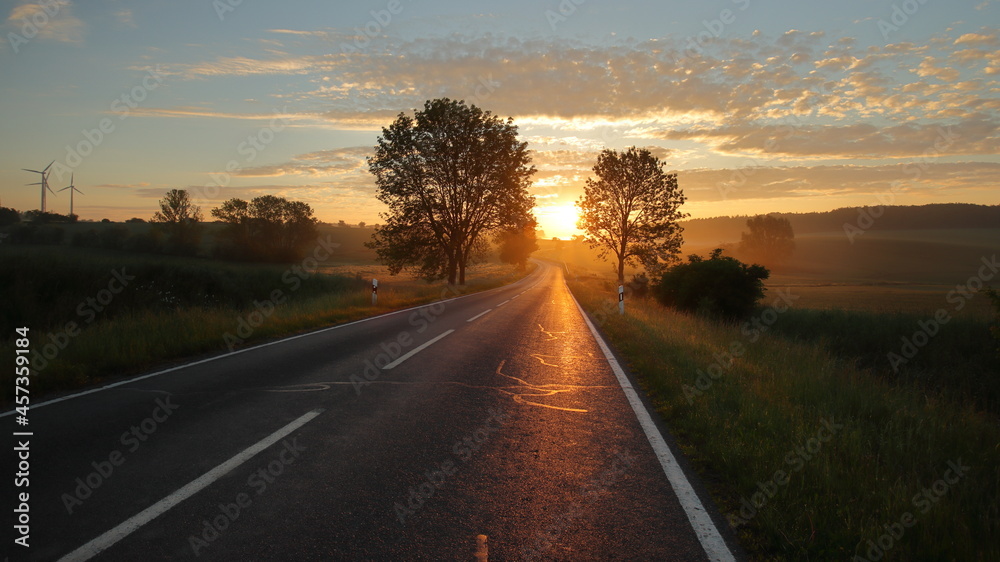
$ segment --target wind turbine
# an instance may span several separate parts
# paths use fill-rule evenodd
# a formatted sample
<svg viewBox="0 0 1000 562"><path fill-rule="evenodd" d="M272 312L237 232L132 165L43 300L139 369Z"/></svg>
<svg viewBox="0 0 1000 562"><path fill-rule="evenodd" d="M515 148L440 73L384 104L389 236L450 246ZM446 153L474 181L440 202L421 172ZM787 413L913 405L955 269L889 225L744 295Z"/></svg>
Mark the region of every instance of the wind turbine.
<svg viewBox="0 0 1000 562"><path fill-rule="evenodd" d="M41 174L41 182L32 183L26 185L41 185L41 212L46 213L46 190L55 194L49 186L47 181L48 177L48 171L54 162L53 161L41 171L26 169L22 169L22 170Z"/></svg>
<svg viewBox="0 0 1000 562"><path fill-rule="evenodd" d="M74 199L74 192L80 192L81 194L85 194L76 188L74 184L74 174L71 173L71 180L70 185L66 187L59 190L60 191L70 190L70 218L74 215L73 211Z"/></svg>

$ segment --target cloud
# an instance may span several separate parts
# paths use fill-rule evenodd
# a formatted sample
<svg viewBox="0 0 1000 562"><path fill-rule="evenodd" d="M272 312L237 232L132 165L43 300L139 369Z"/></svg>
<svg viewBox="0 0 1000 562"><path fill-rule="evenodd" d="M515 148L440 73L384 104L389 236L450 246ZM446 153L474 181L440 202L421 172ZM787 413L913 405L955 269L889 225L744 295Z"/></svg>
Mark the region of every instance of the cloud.
<svg viewBox="0 0 1000 562"><path fill-rule="evenodd" d="M283 126L294 126L298 124L314 124L326 122L321 117L314 115L287 112L287 108L276 108L270 113L237 113L221 111L198 107L154 108L137 107L129 111L130 116L203 119L227 119L253 121L257 121L267 126L271 126L275 128Z"/></svg>
<svg viewBox="0 0 1000 562"><path fill-rule="evenodd" d="M113 16L119 24L123 25L123 26L135 28L136 26L133 13L131 9L122 9L113 13Z"/></svg>
<svg viewBox="0 0 1000 562"><path fill-rule="evenodd" d="M809 112L842 119L887 114L897 118L921 118L920 105L899 103L885 110L878 104L909 83L898 68L914 68L918 78L953 82L991 74L989 61L967 50L984 48L996 39L995 31L962 35L936 48L903 43L860 50L850 38L827 38L823 34L791 31L779 37L720 38L694 53L676 37L599 46L565 39L524 39L491 35L475 37L457 35L406 40L387 38L372 39L365 49L344 50L342 40L352 36L337 30L303 31L271 30L278 38L295 38L285 49L310 49L308 55L288 52L259 56L222 57L199 63L167 65L167 72L194 80L257 75L299 76L300 91L283 98L298 103L328 106L323 116L351 127L368 127L407 108L419 107L426 99L443 96L466 100L521 119L588 120L646 119L661 122L682 119L717 123L736 120L748 121ZM941 97L949 92L950 83L925 97ZM991 93L984 86L981 97Z"/></svg>
<svg viewBox="0 0 1000 562"><path fill-rule="evenodd" d="M915 73L922 77L934 77L946 82L956 81L960 75L958 69L940 65L942 61L933 57L926 57L921 62Z"/></svg>
<svg viewBox="0 0 1000 562"><path fill-rule="evenodd" d="M318 57L300 57L274 58L267 60L263 60L242 56L219 57L214 60L192 64L177 64L166 67L162 73L172 76L180 76L187 79L198 79L227 76L281 75L298 74L306 74L323 68L322 60Z"/></svg>
<svg viewBox="0 0 1000 562"><path fill-rule="evenodd" d="M598 44L558 38L522 38L493 35L370 39L363 50L344 42L354 35L335 29L312 31L274 29L265 51L184 64L163 64L167 72L184 79L216 81L263 74L287 76L286 87L274 97L291 109L284 112L291 123L351 130L377 131L432 97L462 98L503 116L511 115L540 159L577 158L570 152L590 152L587 166L539 165L538 185L563 186L578 184L602 147L629 144L653 146L665 157L700 160L714 155L768 156L779 160L914 159L933 149L937 155L995 155L999 149L1000 101L995 95L995 77L1000 71L997 31L984 28L975 33L946 32L923 45L906 42L860 47L855 39L793 30L773 38L759 32L750 37L720 37L696 52L675 37ZM356 172L350 160L313 161L301 156L288 162L245 169L244 175L318 177ZM269 114L241 115L200 108L139 109L138 114L174 117L269 119ZM958 135L954 142L941 143L942 129Z"/></svg>
<svg viewBox="0 0 1000 562"><path fill-rule="evenodd" d="M372 147L350 147L318 151L296 156L289 162L271 165L266 165L244 168L234 174L240 177L318 176L336 176L342 178L348 175L369 177L366 158L371 155L373 151Z"/></svg>
<svg viewBox="0 0 1000 562"><path fill-rule="evenodd" d="M840 125L804 125L793 121L780 125L763 125L745 124L727 127L710 127L680 131L664 131L659 136L665 139L693 139L711 145L716 151L729 154L746 154L808 158L907 158L964 154L993 154L1000 150L1000 130L997 123L984 117L953 124L916 124L910 123L880 127L870 123L860 123Z"/></svg>
<svg viewBox="0 0 1000 562"><path fill-rule="evenodd" d="M86 24L73 14L73 4L68 0L53 0L45 2L21 2L12 9L5 22L8 33L17 35L24 40L33 40L38 39L66 43L82 43L86 30Z"/></svg>
<svg viewBox="0 0 1000 562"><path fill-rule="evenodd" d="M121 189L139 189L148 188L151 184L147 182L141 182L134 184L99 184L92 186L98 188Z"/></svg>
<svg viewBox="0 0 1000 562"><path fill-rule="evenodd" d="M997 32L995 30L991 33L967 33L962 35L954 41L954 45L984 46L982 47L995 47L1000 46L1000 40L998 40Z"/></svg>
<svg viewBox="0 0 1000 562"><path fill-rule="evenodd" d="M508 115L569 118L602 116L618 118L639 115L719 115L749 111L751 102L763 100L771 91L761 83L737 84L749 77L786 83L796 80L786 62L801 59L819 37L792 35L797 54L776 59L776 68L749 69L747 57L736 53L745 45L730 44L732 52L721 58L708 55L688 56L681 45L666 46L660 43L603 47L558 40L458 36L374 43L367 51L351 53L333 51L326 54L272 57L223 57L201 63L166 65L166 72L190 78L200 78L265 74L308 75L315 88L302 93L300 98L336 105L330 115L341 120L343 112L397 111L402 108L419 106L427 98L444 96L475 101ZM736 88L738 96L712 95ZM314 38L315 34L296 34L292 36ZM780 53L770 46L768 55Z"/></svg>

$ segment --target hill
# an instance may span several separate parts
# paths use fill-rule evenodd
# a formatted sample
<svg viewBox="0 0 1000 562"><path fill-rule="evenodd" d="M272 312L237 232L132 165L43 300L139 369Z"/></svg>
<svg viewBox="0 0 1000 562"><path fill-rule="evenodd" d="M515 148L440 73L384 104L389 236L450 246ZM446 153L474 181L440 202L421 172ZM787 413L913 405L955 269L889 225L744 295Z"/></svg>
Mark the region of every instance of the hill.
<svg viewBox="0 0 1000 562"><path fill-rule="evenodd" d="M891 206L866 210L872 218L869 228L862 214L867 208L842 208L826 212L802 213L771 213L772 215L788 219L797 237L810 234L825 233L836 233L845 237L844 224L857 226L870 232L969 229L1000 229L1000 205L991 206L955 203L951 204L932 204L920 206ZM727 216L683 221L685 245L708 246L739 241L749 216Z"/></svg>

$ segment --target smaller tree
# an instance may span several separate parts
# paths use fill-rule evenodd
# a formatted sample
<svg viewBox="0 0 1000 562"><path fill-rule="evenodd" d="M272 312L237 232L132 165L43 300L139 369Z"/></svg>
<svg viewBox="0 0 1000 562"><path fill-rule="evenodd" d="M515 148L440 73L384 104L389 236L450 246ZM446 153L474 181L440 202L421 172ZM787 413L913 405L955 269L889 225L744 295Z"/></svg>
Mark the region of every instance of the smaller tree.
<svg viewBox="0 0 1000 562"><path fill-rule="evenodd" d="M795 249L794 234L792 227L788 219L767 215L760 215L747 220L747 225L749 232L742 233L739 248L740 254L747 259L773 266L784 262L791 256Z"/></svg>
<svg viewBox="0 0 1000 562"><path fill-rule="evenodd" d="M763 280L769 278L769 271L761 265L748 265L732 257L722 255L722 249L715 249L706 260L696 255L689 256L688 262L671 267L662 276L654 289L656 297L663 304L683 311L730 319L736 319L748 316L756 307L758 302L764 295Z"/></svg>
<svg viewBox="0 0 1000 562"><path fill-rule="evenodd" d="M599 249L602 260L612 253L617 261L617 275L619 284L624 284L624 269L626 265L640 263L654 276L664 267L676 261L682 241L682 228L677 222L687 215L678 209L686 199L677 183L677 175L664 173L664 164L648 150L632 147L622 152L606 149L601 152L594 167L597 179L587 178L584 196L575 203L581 212L577 227L585 232L590 246Z"/></svg>
<svg viewBox="0 0 1000 562"><path fill-rule="evenodd" d="M177 189L172 189L166 193L165 197L159 201L160 210L155 213L152 220L155 222L175 224L189 222L200 222L202 218L200 207L194 204L187 190Z"/></svg>
<svg viewBox="0 0 1000 562"><path fill-rule="evenodd" d="M197 252L201 234L200 224L202 217L200 207L194 204L187 190L173 189L166 193L165 197L159 201L160 210L153 215L151 222L157 223L167 233L167 243L169 251L181 254L193 254Z"/></svg>

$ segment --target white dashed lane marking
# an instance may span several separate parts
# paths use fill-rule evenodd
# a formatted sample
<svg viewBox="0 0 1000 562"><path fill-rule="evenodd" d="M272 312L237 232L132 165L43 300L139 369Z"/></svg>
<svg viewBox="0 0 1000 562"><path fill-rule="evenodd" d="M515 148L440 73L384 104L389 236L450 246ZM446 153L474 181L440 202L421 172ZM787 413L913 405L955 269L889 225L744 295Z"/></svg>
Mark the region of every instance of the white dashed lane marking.
<svg viewBox="0 0 1000 562"><path fill-rule="evenodd" d="M467 322L472 322L481 317L492 311L492 309L489 309L473 317L468 319Z"/></svg>

